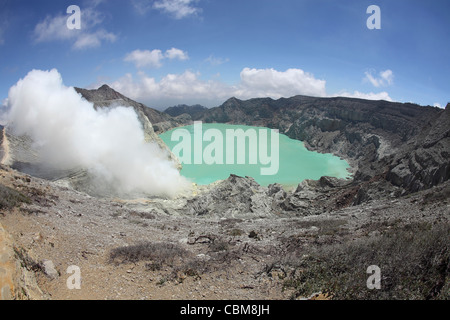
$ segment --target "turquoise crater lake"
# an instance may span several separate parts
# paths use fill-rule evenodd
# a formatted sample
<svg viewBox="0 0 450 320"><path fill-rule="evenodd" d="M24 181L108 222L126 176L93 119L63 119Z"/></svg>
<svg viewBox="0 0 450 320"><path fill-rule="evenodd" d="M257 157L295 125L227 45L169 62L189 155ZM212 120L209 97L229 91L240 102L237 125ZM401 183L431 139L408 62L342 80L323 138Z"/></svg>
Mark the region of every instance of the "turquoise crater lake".
<svg viewBox="0 0 450 320"><path fill-rule="evenodd" d="M260 184L264 186L274 183L279 183L287 187L297 185L305 179L312 179L316 180L323 176L330 176L340 178L349 178L349 164L344 160L331 154L323 154L307 150L303 142L292 139L282 134L278 134L278 161L277 165L278 171L274 174L261 174L261 169L270 166L265 162L252 163L251 157L255 155L255 149L260 156L261 154L258 149L264 149L264 141L267 148L267 157L275 156L276 152L272 152L271 147L274 147L271 143L275 133L268 128L212 123L201 123L202 132L193 125L186 126L168 131L160 135L161 138L176 155L181 158L183 167L180 174L200 185L204 185L226 179L232 174L240 176L249 176L253 178ZM245 132L257 132L258 143L248 137L245 140L245 161L238 161L238 149L238 139L234 139L234 152L228 148L232 139L227 139L227 132L238 132L240 128ZM223 139L223 148L218 148L210 154L223 159L222 164L213 163L208 165L205 155L211 151L213 145L220 146L217 142L222 135ZM226 161L227 153L234 155L235 161ZM186 137L189 133L190 139L183 140L180 136L181 131ZM189 147L179 151L182 144ZM215 133L212 139L210 133Z"/></svg>

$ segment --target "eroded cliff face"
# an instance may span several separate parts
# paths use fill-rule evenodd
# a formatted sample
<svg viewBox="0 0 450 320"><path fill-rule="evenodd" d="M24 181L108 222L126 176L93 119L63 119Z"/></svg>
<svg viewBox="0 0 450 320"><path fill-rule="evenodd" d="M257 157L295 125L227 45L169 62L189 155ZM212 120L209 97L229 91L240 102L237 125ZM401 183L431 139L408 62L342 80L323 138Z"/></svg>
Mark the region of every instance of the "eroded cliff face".
<svg viewBox="0 0 450 320"><path fill-rule="evenodd" d="M450 108L448 105L447 108L439 112L431 119L425 122L420 133L404 145L399 153L394 156L391 162L389 170L387 175L387 179L395 184L413 191L426 189L439 184L449 179L450 175Z"/></svg>

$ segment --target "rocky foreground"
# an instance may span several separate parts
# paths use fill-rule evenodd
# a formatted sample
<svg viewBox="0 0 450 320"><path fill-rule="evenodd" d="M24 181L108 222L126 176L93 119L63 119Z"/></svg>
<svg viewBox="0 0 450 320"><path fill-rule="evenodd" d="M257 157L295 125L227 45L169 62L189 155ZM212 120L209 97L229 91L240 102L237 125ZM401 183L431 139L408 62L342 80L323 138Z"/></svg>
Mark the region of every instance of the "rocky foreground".
<svg viewBox="0 0 450 320"><path fill-rule="evenodd" d="M370 201L361 205L326 211L312 215L288 215L252 217L239 214L239 206L228 211L217 202L217 214L204 214L193 209L201 206L201 197L210 197L209 193L198 189L199 195L187 195L174 200L146 199L127 200L108 198L98 199L42 179L34 178L3 166L0 173L2 192L0 221L5 231L2 240L1 281L3 298L34 299L295 299L311 297L319 293L328 298L359 299L393 299L397 298L428 299L449 299L450 185L448 182L428 190L395 199ZM251 179L231 177L215 186L216 192L246 189L253 183ZM377 264L381 270L382 290L368 290L366 268ZM68 289L67 282L72 273L67 273L68 266L78 266L81 273L81 289ZM227 196L238 204L247 196L227 191ZM268 193L277 191L268 187Z"/></svg>

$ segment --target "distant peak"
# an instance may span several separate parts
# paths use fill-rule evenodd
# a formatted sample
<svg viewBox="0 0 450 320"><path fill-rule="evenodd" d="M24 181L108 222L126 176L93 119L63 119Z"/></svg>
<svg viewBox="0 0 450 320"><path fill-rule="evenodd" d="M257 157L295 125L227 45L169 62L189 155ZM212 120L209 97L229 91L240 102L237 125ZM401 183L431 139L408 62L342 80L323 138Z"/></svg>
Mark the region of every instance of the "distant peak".
<svg viewBox="0 0 450 320"><path fill-rule="evenodd" d="M226 102L225 100L225 104L234 103L241 102L241 100L236 98L237 97L233 97L229 98Z"/></svg>
<svg viewBox="0 0 450 320"><path fill-rule="evenodd" d="M114 90L106 84L103 84L102 86L97 89L99 90Z"/></svg>
<svg viewBox="0 0 450 320"><path fill-rule="evenodd" d="M118 92L106 84L103 85L96 90L100 93L111 99L114 98L114 99L121 98L125 98L122 94Z"/></svg>

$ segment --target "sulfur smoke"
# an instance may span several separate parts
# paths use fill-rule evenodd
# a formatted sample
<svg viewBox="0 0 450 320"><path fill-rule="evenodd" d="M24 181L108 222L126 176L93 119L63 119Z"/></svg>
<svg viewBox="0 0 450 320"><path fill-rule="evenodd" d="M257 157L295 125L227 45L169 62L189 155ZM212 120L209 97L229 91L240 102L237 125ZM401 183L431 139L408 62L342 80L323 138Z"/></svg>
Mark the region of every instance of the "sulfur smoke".
<svg viewBox="0 0 450 320"><path fill-rule="evenodd" d="M84 168L97 180L123 194L133 194L140 193L159 196L174 196L188 186L189 182L181 176L175 166L168 158L167 152L162 150L156 143L145 143L144 132L134 109L120 106L113 108L94 109L93 104L87 101L71 87L66 87L58 71L54 69L50 71L33 70L10 89L7 104L8 111L7 115L8 125L15 135L29 135L34 142L34 148L38 150L43 161L56 170L69 170L75 168Z"/></svg>

